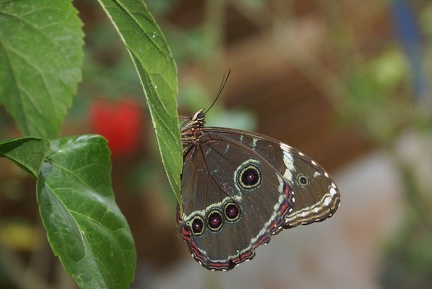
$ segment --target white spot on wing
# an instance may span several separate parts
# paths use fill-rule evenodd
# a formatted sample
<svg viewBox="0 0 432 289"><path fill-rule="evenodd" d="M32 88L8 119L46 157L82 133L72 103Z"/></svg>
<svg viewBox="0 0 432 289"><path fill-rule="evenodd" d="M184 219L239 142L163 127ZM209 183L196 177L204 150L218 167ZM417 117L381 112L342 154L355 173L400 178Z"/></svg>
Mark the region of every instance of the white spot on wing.
<svg viewBox="0 0 432 289"><path fill-rule="evenodd" d="M330 197L326 197L324 200L324 204L325 206L329 206L332 202L332 198Z"/></svg>
<svg viewBox="0 0 432 289"><path fill-rule="evenodd" d="M253 138L252 143L252 148L256 149L255 148L258 140L257 138Z"/></svg>
<svg viewBox="0 0 432 289"><path fill-rule="evenodd" d="M289 150L286 149L287 145L283 144L280 145L280 146L283 151L283 161L286 168L283 176L285 180L292 181L293 176L291 172L295 171L293 157Z"/></svg>
<svg viewBox="0 0 432 289"><path fill-rule="evenodd" d="M280 143L280 146L282 149L283 150L289 151L293 149L288 145L284 143Z"/></svg>
<svg viewBox="0 0 432 289"><path fill-rule="evenodd" d="M226 146L226 148L224 152L225 155L228 151L230 147L230 143L229 142Z"/></svg>
<svg viewBox="0 0 432 289"><path fill-rule="evenodd" d="M337 189L336 191L335 187L332 186L330 190L330 196L333 197L336 195L337 195ZM333 183L332 185L334 185Z"/></svg>

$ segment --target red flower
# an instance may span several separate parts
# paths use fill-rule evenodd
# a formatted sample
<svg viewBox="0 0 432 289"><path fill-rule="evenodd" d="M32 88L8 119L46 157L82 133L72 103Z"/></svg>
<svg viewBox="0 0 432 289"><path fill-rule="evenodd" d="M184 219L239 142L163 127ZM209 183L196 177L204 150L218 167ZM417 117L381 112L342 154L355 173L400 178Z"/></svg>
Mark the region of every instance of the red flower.
<svg viewBox="0 0 432 289"><path fill-rule="evenodd" d="M112 154L114 157L121 155L130 154L134 152L138 149L140 142L140 137L142 122L142 111L138 103L132 99L126 99L118 101L111 101L103 99L96 99L92 104L90 110L90 126L94 133L100 134L108 140L108 144Z"/></svg>

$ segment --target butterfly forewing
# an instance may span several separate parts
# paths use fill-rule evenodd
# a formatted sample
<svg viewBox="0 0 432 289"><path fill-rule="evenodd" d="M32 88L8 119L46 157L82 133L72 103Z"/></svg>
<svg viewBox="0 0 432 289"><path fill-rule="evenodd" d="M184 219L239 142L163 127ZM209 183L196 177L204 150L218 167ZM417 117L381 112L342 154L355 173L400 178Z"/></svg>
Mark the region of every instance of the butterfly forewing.
<svg viewBox="0 0 432 289"><path fill-rule="evenodd" d="M295 196L294 208L286 218L285 228L294 227L301 224L307 224L324 220L332 215L338 208L340 201L340 194L338 189L334 182L326 171L318 164L309 157L296 149L269 137L259 134L238 130L219 128L204 128L204 131L219 135L223 135L233 140L241 143L253 150L269 162L275 170L279 172L289 184Z"/></svg>

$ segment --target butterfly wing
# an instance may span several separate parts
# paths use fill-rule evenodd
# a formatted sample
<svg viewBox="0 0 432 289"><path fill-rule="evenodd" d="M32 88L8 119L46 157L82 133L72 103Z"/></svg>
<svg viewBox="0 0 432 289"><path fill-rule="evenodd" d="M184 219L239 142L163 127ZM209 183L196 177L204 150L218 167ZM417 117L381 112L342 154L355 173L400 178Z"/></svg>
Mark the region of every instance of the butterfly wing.
<svg viewBox="0 0 432 289"><path fill-rule="evenodd" d="M183 235L183 240L188 246L194 258L208 269L227 270L242 262L253 258L257 247L262 244L270 241L270 236L282 230L289 212L293 207L294 198L289 185L284 179L283 175L274 169L270 162L254 150L243 144L236 139L205 129L205 133L199 137L199 141L190 144L185 150L182 180L182 214L179 218L180 230Z"/></svg>
<svg viewBox="0 0 432 289"><path fill-rule="evenodd" d="M322 221L332 216L338 208L340 203L340 193L335 183L323 167L318 164L308 156L293 148L272 138L259 134L238 130L219 128L204 128L205 131L209 131L219 136L229 138L234 142L236 141L251 149L263 158L267 160L278 173L283 176L285 182L287 182L295 195L295 200L293 209L286 217L284 228L290 228L302 224L308 224L315 222Z"/></svg>

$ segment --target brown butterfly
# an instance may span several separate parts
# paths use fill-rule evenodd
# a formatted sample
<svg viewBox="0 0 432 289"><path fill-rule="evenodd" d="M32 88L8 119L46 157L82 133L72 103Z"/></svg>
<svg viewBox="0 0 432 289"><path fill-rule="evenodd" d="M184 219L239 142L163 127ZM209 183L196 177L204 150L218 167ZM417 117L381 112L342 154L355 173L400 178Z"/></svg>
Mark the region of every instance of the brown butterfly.
<svg viewBox="0 0 432 289"><path fill-rule="evenodd" d="M284 229L325 220L335 213L340 203L340 193L335 183L322 167L305 154L275 139L256 133L226 128L205 127L205 113L202 108L182 124L181 131L183 150L183 167L181 186L182 211L178 210L178 218L179 229L194 259L207 269L214 270L230 270L240 263L253 258L257 247L270 241L271 237ZM223 82L220 92L226 82L227 76Z"/></svg>

